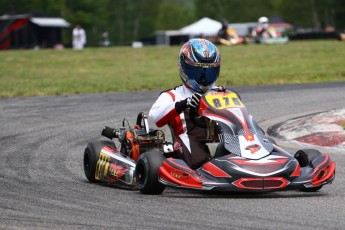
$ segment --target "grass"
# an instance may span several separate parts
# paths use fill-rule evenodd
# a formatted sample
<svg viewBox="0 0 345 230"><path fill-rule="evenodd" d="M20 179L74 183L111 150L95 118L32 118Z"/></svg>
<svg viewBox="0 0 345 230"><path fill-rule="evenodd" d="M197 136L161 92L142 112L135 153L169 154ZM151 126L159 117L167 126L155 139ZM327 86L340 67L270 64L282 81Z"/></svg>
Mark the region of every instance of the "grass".
<svg viewBox="0 0 345 230"><path fill-rule="evenodd" d="M35 50L4 51L0 52L0 97L71 94L119 91L129 91L163 89L170 88L181 83L177 70L177 57L180 47L146 47L139 49L128 47L94 48L88 48L81 51L68 50ZM228 86L295 83L341 81L345 80L345 44L338 41L307 41L302 42L290 42L284 45L257 45L251 44L243 46L228 47L224 46L219 47L222 57L221 75L218 84Z"/></svg>

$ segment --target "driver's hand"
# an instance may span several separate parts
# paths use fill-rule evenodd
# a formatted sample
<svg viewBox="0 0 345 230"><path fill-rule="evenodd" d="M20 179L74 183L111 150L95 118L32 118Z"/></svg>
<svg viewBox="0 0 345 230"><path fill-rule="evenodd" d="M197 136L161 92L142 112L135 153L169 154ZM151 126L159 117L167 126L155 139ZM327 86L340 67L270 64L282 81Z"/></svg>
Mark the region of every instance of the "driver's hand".
<svg viewBox="0 0 345 230"><path fill-rule="evenodd" d="M187 106L188 108L197 110L199 106L200 100L202 96L201 94L197 93L196 93L191 96L192 97L187 98Z"/></svg>

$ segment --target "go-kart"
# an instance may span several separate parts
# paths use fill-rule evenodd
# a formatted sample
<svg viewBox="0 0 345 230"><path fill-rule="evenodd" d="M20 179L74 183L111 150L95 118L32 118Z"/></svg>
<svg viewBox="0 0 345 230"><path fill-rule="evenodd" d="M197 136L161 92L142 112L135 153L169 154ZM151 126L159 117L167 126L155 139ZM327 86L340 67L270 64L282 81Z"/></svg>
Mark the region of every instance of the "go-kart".
<svg viewBox="0 0 345 230"><path fill-rule="evenodd" d="M335 177L336 163L332 161L329 154L322 154L318 151L313 149L306 149L297 151L294 156L278 146L272 138L268 138L249 113L237 94L225 90L220 92L216 91L210 91L202 96L199 107L197 111L190 111L190 117L194 124L207 129L208 136L207 140L201 140L209 150L210 160L194 171L187 165L172 148L172 144L166 141L164 133L159 130L150 129L148 119L144 113L140 113L135 126L130 126L128 121L124 118L123 127L119 129L105 127L101 134L110 139L118 139L120 147L116 147L114 141L108 140L93 141L88 144L84 153L84 172L90 182L96 182L101 181L115 184L119 183L138 189L144 194L161 194L167 185L179 188L202 190L254 192L263 191L296 190L311 192L317 191L327 184L331 183Z"/></svg>
<svg viewBox="0 0 345 230"><path fill-rule="evenodd" d="M231 28L229 28L228 30L227 28L226 35L228 36L222 37L218 37L218 43L224 45L230 46L234 45L245 44L247 43L247 40L245 38L238 35L235 29Z"/></svg>
<svg viewBox="0 0 345 230"><path fill-rule="evenodd" d="M266 31L263 32L259 35L255 34L252 38L248 38L248 41L252 40L252 42L259 44L284 44L288 42L289 40L290 39L286 36L283 36L280 32L276 31L273 27L269 27Z"/></svg>
<svg viewBox="0 0 345 230"><path fill-rule="evenodd" d="M276 38L260 38L258 43L265 44L284 44L288 42L289 40L289 38L287 37L278 37Z"/></svg>

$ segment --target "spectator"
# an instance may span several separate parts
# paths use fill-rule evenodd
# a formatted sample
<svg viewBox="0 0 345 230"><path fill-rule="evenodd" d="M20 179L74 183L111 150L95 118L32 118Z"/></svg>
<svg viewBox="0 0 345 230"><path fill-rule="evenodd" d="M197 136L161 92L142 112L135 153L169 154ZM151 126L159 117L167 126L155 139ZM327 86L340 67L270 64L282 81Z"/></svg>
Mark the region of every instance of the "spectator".
<svg viewBox="0 0 345 230"><path fill-rule="evenodd" d="M84 29L83 29L78 23L73 30L73 49L78 50L79 50L83 49L86 43L86 34Z"/></svg>
<svg viewBox="0 0 345 230"><path fill-rule="evenodd" d="M325 32L329 33L334 32L335 32L335 28L330 24L327 24L325 28Z"/></svg>

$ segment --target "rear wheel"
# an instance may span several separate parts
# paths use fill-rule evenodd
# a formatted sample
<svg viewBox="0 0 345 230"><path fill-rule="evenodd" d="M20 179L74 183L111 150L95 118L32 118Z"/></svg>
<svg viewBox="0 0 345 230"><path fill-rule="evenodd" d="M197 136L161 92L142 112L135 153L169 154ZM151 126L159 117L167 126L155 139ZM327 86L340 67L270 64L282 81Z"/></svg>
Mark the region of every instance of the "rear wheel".
<svg viewBox="0 0 345 230"><path fill-rule="evenodd" d="M165 190L165 185L159 182L158 179L159 169L163 162L164 157L161 153L157 152L146 152L141 154L137 162L135 171L136 177L136 185L140 192L144 194L160 194Z"/></svg>
<svg viewBox="0 0 345 230"><path fill-rule="evenodd" d="M95 179L95 176L96 166L99 159L100 152L103 147L108 146L114 149L115 149L115 145L112 141L104 140L97 140L89 142L84 152L84 157L83 161L84 171L85 175L90 182L94 183L99 182L99 181Z"/></svg>
<svg viewBox="0 0 345 230"><path fill-rule="evenodd" d="M301 167L305 167L308 166L313 167L312 162L315 158L321 155L321 152L317 151L319 150L311 149L303 149L298 151L297 151L294 157L297 159ZM306 188L302 188L299 190L306 192L315 192L321 189L322 188L322 184L321 186Z"/></svg>

